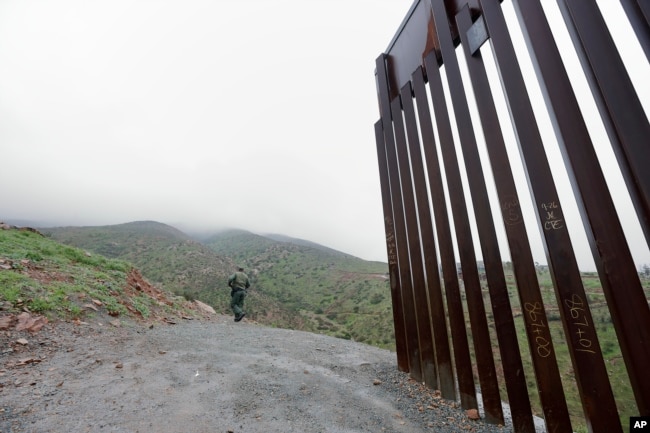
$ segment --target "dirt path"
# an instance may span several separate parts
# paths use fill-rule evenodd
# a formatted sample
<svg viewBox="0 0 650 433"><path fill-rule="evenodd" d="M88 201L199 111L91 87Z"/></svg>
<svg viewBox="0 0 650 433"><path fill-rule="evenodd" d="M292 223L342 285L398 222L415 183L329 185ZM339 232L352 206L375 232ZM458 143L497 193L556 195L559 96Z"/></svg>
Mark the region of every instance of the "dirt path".
<svg viewBox="0 0 650 433"><path fill-rule="evenodd" d="M309 333L263 327L245 321L234 323L231 317L219 317L210 321L184 320L175 325L157 324L152 328L129 324L118 328L107 325L48 325L36 335L5 331L0 340L0 432L150 432L165 433L192 432L298 432L302 433L377 432L505 432L510 430L469 420L464 412L396 371L395 353L366 345Z"/></svg>

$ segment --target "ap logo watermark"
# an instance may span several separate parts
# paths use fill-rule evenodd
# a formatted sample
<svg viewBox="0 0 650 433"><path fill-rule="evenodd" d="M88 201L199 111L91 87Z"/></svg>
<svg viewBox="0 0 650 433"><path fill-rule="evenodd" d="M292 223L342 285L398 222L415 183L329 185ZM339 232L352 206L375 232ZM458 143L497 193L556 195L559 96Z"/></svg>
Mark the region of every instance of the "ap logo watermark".
<svg viewBox="0 0 650 433"><path fill-rule="evenodd" d="M640 432L638 433L650 432L650 417L646 416L642 417L630 417L630 433Z"/></svg>

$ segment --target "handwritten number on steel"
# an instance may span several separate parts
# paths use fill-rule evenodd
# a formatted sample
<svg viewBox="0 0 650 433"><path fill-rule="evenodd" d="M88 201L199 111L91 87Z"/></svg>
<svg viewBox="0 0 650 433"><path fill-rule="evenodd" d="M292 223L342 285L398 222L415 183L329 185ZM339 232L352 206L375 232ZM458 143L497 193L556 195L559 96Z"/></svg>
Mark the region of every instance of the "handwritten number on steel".
<svg viewBox="0 0 650 433"><path fill-rule="evenodd" d="M521 214L519 202L517 197L511 197L506 199L502 201L501 206L502 213L505 224L511 226L522 222L523 220Z"/></svg>
<svg viewBox="0 0 650 433"><path fill-rule="evenodd" d="M398 264L397 263L396 241L393 232L393 220L389 217L385 217L385 225L391 229L387 230L387 234L386 238L388 254L388 263L392 265Z"/></svg>
<svg viewBox="0 0 650 433"><path fill-rule="evenodd" d="M558 203L554 201L550 201L552 202L542 203L540 206L545 213L542 213L545 219L544 224L544 230L558 230L564 228L564 223L561 217L562 212Z"/></svg>
<svg viewBox="0 0 650 433"><path fill-rule="evenodd" d="M572 325L576 328L575 333L578 337L578 342L579 346L576 351L591 353L595 353L595 351L590 348L593 346L593 338L588 334L593 333L593 329L589 323L586 313L586 308L584 300L578 294L573 294L570 299L565 299L565 304L569 309L569 313L572 320Z"/></svg>
<svg viewBox="0 0 650 433"><path fill-rule="evenodd" d="M542 308L539 302L533 303L525 303L524 307L528 317L532 331L532 332L536 334L535 341L536 352L540 357L545 358L551 355L551 343L549 338L545 334L548 332L547 327L544 321L544 316L542 313Z"/></svg>

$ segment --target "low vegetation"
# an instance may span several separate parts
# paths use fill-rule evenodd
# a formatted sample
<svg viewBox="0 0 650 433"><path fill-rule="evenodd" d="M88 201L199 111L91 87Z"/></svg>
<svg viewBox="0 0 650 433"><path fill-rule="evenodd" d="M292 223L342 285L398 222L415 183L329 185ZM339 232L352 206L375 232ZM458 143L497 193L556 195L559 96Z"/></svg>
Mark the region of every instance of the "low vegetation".
<svg viewBox="0 0 650 433"><path fill-rule="evenodd" d="M393 350L395 346L391 299L386 264L366 261L309 242L276 236L262 236L243 231L226 231L201 239L195 239L169 226L152 222L141 222L105 227L76 227L41 229L48 237L26 230L0 230L0 296L14 308L22 308L50 316L80 319L94 312L88 305L99 305L115 316L128 314L144 318L164 314L165 309L182 308L183 300L200 300L214 307L219 313L230 314L227 276L238 266L243 266L251 277L252 285L246 301L247 317L265 325L321 333ZM583 274L583 280L623 425L630 416L638 415L621 353L597 274ZM538 276L571 416L575 431L587 431L562 326L549 270L540 268ZM535 414L542 416L523 320L511 267L505 265L529 392ZM130 290L128 280L135 266L140 269L145 278L170 295L175 305L163 304L140 292ZM650 267L640 273L647 295L650 300ZM499 355L495 329L490 329L497 363ZM485 304L490 315L489 291L484 287ZM508 398L501 378L503 400Z"/></svg>
<svg viewBox="0 0 650 433"><path fill-rule="evenodd" d="M582 277L593 319L619 413L622 426L627 425L630 416L639 416L638 411L618 342L599 279L597 273L583 273ZM550 273L545 267L538 270L538 279L544 302L551 334L573 428L577 432L587 432L587 428L569 351L566 341ZM514 279L510 268L505 265L511 302L515 315L515 320L531 404L536 415L544 416L539 399L531 357L528 348L523 317L516 313L521 311ZM641 278L647 298L650 299L650 279L642 273ZM489 312L490 304L487 286L484 291L484 301ZM490 330L493 341L493 347L497 347L496 331L492 325ZM506 400L507 394L502 379L501 383L501 396ZM500 360L499 352L495 349L495 359Z"/></svg>
<svg viewBox="0 0 650 433"><path fill-rule="evenodd" d="M370 262L330 249L286 238L282 241L274 241L265 237L239 231L231 231L216 235L206 240L206 245L221 254L229 253L252 272L254 291L277 300L287 310L300 319L301 329L362 342L384 348L394 349L394 336L390 295L386 273L387 267L386 263ZM252 302L250 308L259 317L267 316L266 308Z"/></svg>
<svg viewBox="0 0 650 433"><path fill-rule="evenodd" d="M65 227L40 229L54 240L98 254L132 263L155 285L191 300L199 300L212 306L220 313L229 314L230 291L226 284L228 275L238 266L244 266L253 282L246 303L247 317L263 325L316 332L395 350L390 293L386 276L387 264L378 262L369 262L310 242L278 236L260 236L246 231L232 230L215 234L202 240L195 239L169 226L154 222L136 222L126 224L98 227Z"/></svg>
<svg viewBox="0 0 650 433"><path fill-rule="evenodd" d="M126 316L138 319L145 319L164 316L193 315L191 308L185 300L163 292L148 285L137 270L126 261L111 259L76 248L58 243L33 230L3 229L0 233L0 297L2 310L9 313L28 312L44 316L51 320L63 319L81 321L89 319L101 310L117 320Z"/></svg>

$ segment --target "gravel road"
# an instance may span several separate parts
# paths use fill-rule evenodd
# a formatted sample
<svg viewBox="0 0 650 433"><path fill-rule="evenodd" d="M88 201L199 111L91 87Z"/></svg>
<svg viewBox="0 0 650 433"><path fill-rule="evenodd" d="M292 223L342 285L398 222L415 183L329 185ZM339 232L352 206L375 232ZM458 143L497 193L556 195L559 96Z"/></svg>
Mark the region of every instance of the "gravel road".
<svg viewBox="0 0 650 433"><path fill-rule="evenodd" d="M117 328L108 324L49 324L36 335L4 330L0 336L0 433L115 432L199 433L204 432L280 432L321 433L394 432L398 433L449 432L505 433L511 431L509 427L489 425L469 419L463 410L397 371L395 353L363 344L310 333L264 327L245 320L235 324L230 317L219 316L208 321L182 320L175 324L158 323L151 325L123 324Z"/></svg>

